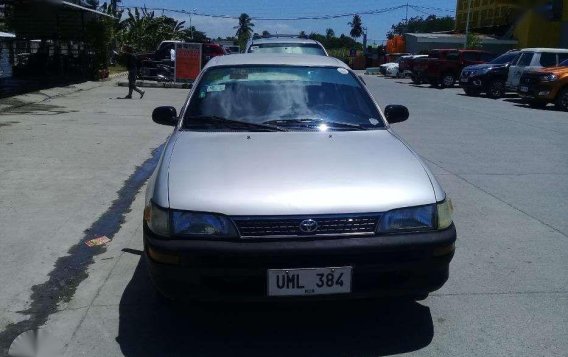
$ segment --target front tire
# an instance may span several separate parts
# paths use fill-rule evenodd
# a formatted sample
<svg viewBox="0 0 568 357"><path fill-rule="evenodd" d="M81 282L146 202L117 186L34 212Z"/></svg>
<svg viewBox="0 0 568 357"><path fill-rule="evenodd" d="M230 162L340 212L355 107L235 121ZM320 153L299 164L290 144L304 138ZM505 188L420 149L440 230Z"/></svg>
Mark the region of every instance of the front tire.
<svg viewBox="0 0 568 357"><path fill-rule="evenodd" d="M451 73L447 73L443 75L442 76L439 82L442 88L450 88L454 86L456 80L455 76Z"/></svg>
<svg viewBox="0 0 568 357"><path fill-rule="evenodd" d="M563 111L568 111L568 88L564 88L558 95L556 99L555 104L556 109Z"/></svg>
<svg viewBox="0 0 568 357"><path fill-rule="evenodd" d="M496 99L503 97L505 94L505 81L495 80L489 84L487 91L487 95L489 98Z"/></svg>

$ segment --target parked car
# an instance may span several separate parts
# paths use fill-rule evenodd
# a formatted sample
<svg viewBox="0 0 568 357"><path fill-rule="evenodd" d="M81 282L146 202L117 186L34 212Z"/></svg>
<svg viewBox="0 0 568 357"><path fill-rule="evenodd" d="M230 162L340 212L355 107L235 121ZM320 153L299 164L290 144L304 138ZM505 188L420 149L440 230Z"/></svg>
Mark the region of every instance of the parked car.
<svg viewBox="0 0 568 357"><path fill-rule="evenodd" d="M152 112L154 122L175 127L147 187L143 224L144 250L152 280L159 292L170 298L271 299L328 295L332 297L399 296L421 299L446 283L455 247L456 231L451 216L451 203L436 179L419 156L392 131L390 125L408 119L408 110L402 105L387 105L382 112L362 81L346 64L335 58L322 56L274 54L244 54L213 58L196 81L179 115L174 107L159 107Z"/></svg>
<svg viewBox="0 0 568 357"><path fill-rule="evenodd" d="M520 96L528 100L529 104L534 107L543 107L550 103L554 103L558 110L568 111L568 59L563 62L557 67L550 67L531 71L527 71L521 76L519 88L518 92Z"/></svg>
<svg viewBox="0 0 568 357"><path fill-rule="evenodd" d="M510 66L506 87L512 91L517 91L519 86L521 77L525 71L528 71L544 67L549 67L556 66L568 58L568 49L546 48L528 48L521 50L520 56Z"/></svg>
<svg viewBox="0 0 568 357"><path fill-rule="evenodd" d="M460 85L468 96L477 96L485 92L489 98L500 98L504 96L506 92L505 84L507 79L510 65L513 61L517 59L520 53L519 51L509 51L489 62L485 64L481 64L468 66L463 69L460 78Z"/></svg>
<svg viewBox="0 0 568 357"><path fill-rule="evenodd" d="M415 59L420 58L425 58L429 56L427 55L411 55L407 56L404 56L399 63L398 74L399 77L405 77L403 78L411 77L412 75L412 70L414 62Z"/></svg>
<svg viewBox="0 0 568 357"><path fill-rule="evenodd" d="M427 58L420 58L415 60L412 74L413 82L418 83L430 83L433 87L441 86L442 88L454 86L456 80L459 76L463 68L469 65L485 63L493 59L495 56L489 52L477 50L437 49L430 51Z"/></svg>
<svg viewBox="0 0 568 357"><path fill-rule="evenodd" d="M278 53L316 55L329 56L323 45L317 41L295 35L268 35L270 36L258 37L253 37L247 44L245 52L248 53Z"/></svg>
<svg viewBox="0 0 568 357"><path fill-rule="evenodd" d="M400 56L396 61L385 64L382 66L385 66L385 71L384 75L388 77L399 77L399 68L401 63L412 56L413 55L403 55L405 56Z"/></svg>

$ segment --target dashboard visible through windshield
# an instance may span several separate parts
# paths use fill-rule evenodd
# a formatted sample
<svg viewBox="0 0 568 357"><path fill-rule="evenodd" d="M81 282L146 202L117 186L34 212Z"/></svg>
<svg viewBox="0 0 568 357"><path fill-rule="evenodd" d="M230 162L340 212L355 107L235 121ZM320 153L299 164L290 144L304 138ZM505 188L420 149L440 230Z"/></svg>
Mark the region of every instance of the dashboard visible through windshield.
<svg viewBox="0 0 568 357"><path fill-rule="evenodd" d="M296 131L315 130L364 130L384 128L384 123L376 106L359 81L351 72L344 68L338 67L263 66L215 67L208 70L195 88L184 118L183 128L193 130L271 130L292 130ZM246 126L239 125L246 122Z"/></svg>

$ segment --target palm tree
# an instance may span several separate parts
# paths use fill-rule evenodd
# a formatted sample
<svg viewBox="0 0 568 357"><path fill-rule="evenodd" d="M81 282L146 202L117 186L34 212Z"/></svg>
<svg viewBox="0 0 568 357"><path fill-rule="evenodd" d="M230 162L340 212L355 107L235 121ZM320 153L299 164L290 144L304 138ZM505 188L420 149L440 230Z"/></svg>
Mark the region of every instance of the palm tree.
<svg viewBox="0 0 568 357"><path fill-rule="evenodd" d="M305 38L303 37L307 37L307 36L306 32L302 30L301 32L300 30L299 37Z"/></svg>
<svg viewBox="0 0 568 357"><path fill-rule="evenodd" d="M335 37L335 33L333 29L331 28L327 28L326 31L326 37L327 39L331 39L331 38Z"/></svg>
<svg viewBox="0 0 568 357"><path fill-rule="evenodd" d="M250 37L253 32L254 25L251 21L250 15L243 13L239 16L239 25L235 27L237 29L236 36L241 47L244 48L244 46Z"/></svg>
<svg viewBox="0 0 568 357"><path fill-rule="evenodd" d="M353 16L353 18L352 22L347 23L351 26L351 30L350 33L351 37L356 38L361 37L363 33L362 21L360 16L356 14L356 15Z"/></svg>

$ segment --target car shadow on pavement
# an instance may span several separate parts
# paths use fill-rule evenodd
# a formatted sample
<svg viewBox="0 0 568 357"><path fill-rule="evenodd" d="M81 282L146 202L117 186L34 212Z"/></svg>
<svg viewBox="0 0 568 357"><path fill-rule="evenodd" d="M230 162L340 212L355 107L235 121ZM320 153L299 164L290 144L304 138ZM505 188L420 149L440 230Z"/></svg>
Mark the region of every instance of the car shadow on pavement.
<svg viewBox="0 0 568 357"><path fill-rule="evenodd" d="M148 276L143 258L141 258L133 277L124 292L119 307L119 334L116 339L124 356L172 356L183 355L200 356L315 356L366 356L389 355L414 351L429 345L433 337L433 323L429 308L415 302L401 302L370 300L280 303L203 303L182 307L166 302L155 294Z"/></svg>
<svg viewBox="0 0 568 357"><path fill-rule="evenodd" d="M554 106L555 105L547 105L543 107L531 107L527 102L527 101L522 98L508 98L504 99L504 101L512 103L517 107L526 108L535 110L539 110L554 111L556 110Z"/></svg>

